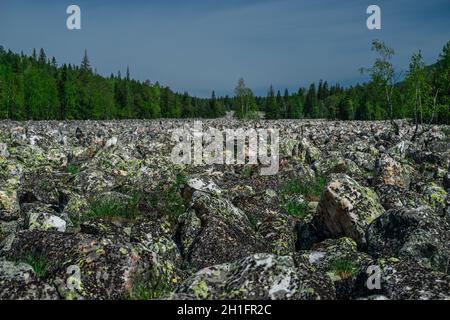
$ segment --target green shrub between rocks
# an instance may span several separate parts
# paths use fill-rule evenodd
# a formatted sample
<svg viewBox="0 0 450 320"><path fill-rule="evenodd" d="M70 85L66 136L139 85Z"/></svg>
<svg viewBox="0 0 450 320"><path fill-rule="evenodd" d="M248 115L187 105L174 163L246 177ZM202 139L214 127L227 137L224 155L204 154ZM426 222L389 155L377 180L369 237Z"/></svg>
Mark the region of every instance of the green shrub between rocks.
<svg viewBox="0 0 450 320"><path fill-rule="evenodd" d="M327 179L323 177L318 177L311 183L305 183L297 179L290 180L282 189L282 193L290 195L295 194L300 194L306 197L319 197L321 194L327 183Z"/></svg>
<svg viewBox="0 0 450 320"><path fill-rule="evenodd" d="M77 174L79 172L79 168L75 165L72 164L70 165L66 168L66 172L70 174Z"/></svg>
<svg viewBox="0 0 450 320"><path fill-rule="evenodd" d="M133 280L132 286L129 298L131 300L150 300L162 298L171 292L171 288L169 284L165 281L163 277L158 274L159 273L154 271L147 274L143 274L136 276Z"/></svg>
<svg viewBox="0 0 450 320"><path fill-rule="evenodd" d="M117 199L109 197L97 200L91 203L89 209L83 218L111 218L134 219L140 214L140 204L145 203L146 208L157 210L168 216L173 222L177 221L178 217L185 212L185 205L184 200L181 195L181 190L187 181L186 177L182 174L178 174L173 182L169 184L165 183L158 186L156 191L150 194L128 190L132 195L127 202L122 199Z"/></svg>
<svg viewBox="0 0 450 320"><path fill-rule="evenodd" d="M321 194L327 183L326 178L322 177L317 177L313 182L309 183L305 183L297 179L293 179L288 182L282 187L281 192L281 208L286 211L289 215L300 218L306 217L308 213L308 201L318 201L321 195ZM295 195L303 195L307 200L302 202L289 197Z"/></svg>
<svg viewBox="0 0 450 320"><path fill-rule="evenodd" d="M49 271L49 269L47 261L44 255L34 252L30 253L28 253L23 260L23 261L31 266L37 278L41 279L46 277Z"/></svg>
<svg viewBox="0 0 450 320"><path fill-rule="evenodd" d="M252 229L256 231L258 228L258 221L255 215L251 214L247 214L247 217L250 225Z"/></svg>
<svg viewBox="0 0 450 320"><path fill-rule="evenodd" d="M351 277L356 273L357 269L355 265L352 260L341 258L340 258L333 260L331 263L331 271L342 279L346 279Z"/></svg>
<svg viewBox="0 0 450 320"><path fill-rule="evenodd" d="M283 208L289 215L300 218L304 218L308 213L308 204L305 202L298 202L294 200L289 200L281 206L283 207Z"/></svg>
<svg viewBox="0 0 450 320"><path fill-rule="evenodd" d="M167 184L162 184L157 187L157 191L147 200L147 205L152 208L155 208L161 211L165 215L169 217L173 222L177 221L179 216L184 213L186 209L184 200L181 195L181 191L184 186L187 182L187 178L181 173L176 175L176 179L171 183Z"/></svg>
<svg viewBox="0 0 450 320"><path fill-rule="evenodd" d="M139 212L138 207L140 199L140 195L134 195L127 201L111 198L100 199L90 204L90 208L86 216L88 218L117 218L132 219L136 217Z"/></svg>

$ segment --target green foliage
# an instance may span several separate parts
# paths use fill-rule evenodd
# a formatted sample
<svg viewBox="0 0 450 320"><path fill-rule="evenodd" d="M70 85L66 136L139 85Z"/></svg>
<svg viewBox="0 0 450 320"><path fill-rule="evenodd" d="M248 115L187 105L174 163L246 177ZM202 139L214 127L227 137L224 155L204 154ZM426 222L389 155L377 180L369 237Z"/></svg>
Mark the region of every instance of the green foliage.
<svg viewBox="0 0 450 320"><path fill-rule="evenodd" d="M154 271L147 274L139 275L134 278L129 298L132 300L150 300L162 298L171 291L170 285L165 281L164 277L160 276L158 272Z"/></svg>
<svg viewBox="0 0 450 320"><path fill-rule="evenodd" d="M164 117L168 118L191 117L212 118L224 115L226 107L224 103L225 98L209 99L200 99L179 94L174 92L168 87L161 88L158 83L153 84L149 81L141 82L132 79L128 68L126 77L122 78L120 74L107 78L100 76L93 71L86 50L84 54L80 66L70 65L57 66L56 59L48 60L43 49L29 57L24 55L15 54L0 47L0 119L28 120L77 119L93 119L97 120L108 119L140 118L147 119Z"/></svg>
<svg viewBox="0 0 450 320"><path fill-rule="evenodd" d="M261 119L260 115L258 111L250 111L242 117L241 116L241 120L246 120L257 121L261 120Z"/></svg>
<svg viewBox="0 0 450 320"><path fill-rule="evenodd" d="M357 269L352 260L341 258L340 258L333 260L331 263L331 271L342 279L346 279L353 276L356 273Z"/></svg>
<svg viewBox="0 0 450 320"><path fill-rule="evenodd" d="M169 217L172 222L176 222L179 216L184 213L186 209L184 200L181 195L181 191L187 181L187 179L182 173L178 173L174 181L170 183L171 182L162 183L158 186L156 190L147 200L147 205L151 208L155 209L161 212L165 215Z"/></svg>
<svg viewBox="0 0 450 320"><path fill-rule="evenodd" d="M185 205L184 200L181 195L181 188L185 185L187 180L185 176L181 174L178 174L176 179L174 183L168 188L163 192L163 200L166 206L168 215L174 220L176 221L180 215L185 212Z"/></svg>
<svg viewBox="0 0 450 320"><path fill-rule="evenodd" d="M177 190L178 192L185 184L186 186L187 181L187 177L183 174L182 173L178 173L176 176L175 182L173 184L173 188Z"/></svg>
<svg viewBox="0 0 450 320"><path fill-rule="evenodd" d="M291 195L296 194L301 194L307 197L311 197L312 196L316 197L320 196L323 190L327 183L326 178L318 177L314 181L310 183L306 183L298 179L294 179L289 181L282 189L282 194L287 194Z"/></svg>
<svg viewBox="0 0 450 320"><path fill-rule="evenodd" d="M268 119L276 119L280 118L280 108L277 103L275 96L274 91L272 86L270 86L268 94L266 100L266 107L265 105L266 117Z"/></svg>
<svg viewBox="0 0 450 320"><path fill-rule="evenodd" d="M258 110L257 103L256 105L256 100L251 89L247 88L245 84L244 79L240 78L238 84L235 89L236 101L235 100L236 106L236 116L241 119L245 119L249 113L252 113Z"/></svg>
<svg viewBox="0 0 450 320"><path fill-rule="evenodd" d="M281 194L282 201L281 202L281 208L285 210L289 215L300 218L304 218L308 213L308 201L318 200L327 182L326 178L318 177L312 182L306 183L298 179L293 179L288 182L282 187ZM303 195L307 200L302 202L292 198L292 196L296 195Z"/></svg>
<svg viewBox="0 0 450 320"><path fill-rule="evenodd" d="M48 264L44 255L34 252L30 253L25 256L24 262L30 265L33 269L33 270L37 277L41 279L46 277L49 271L49 269Z"/></svg>
<svg viewBox="0 0 450 320"><path fill-rule="evenodd" d="M71 164L66 168L66 172L70 174L77 174L79 172L79 168L75 165Z"/></svg>
<svg viewBox="0 0 450 320"><path fill-rule="evenodd" d="M93 218L117 218L132 219L136 217L139 212L138 207L140 196L134 194L127 202L123 199L117 199L110 197L98 200L90 204L90 209L86 215L86 217Z"/></svg>
<svg viewBox="0 0 450 320"><path fill-rule="evenodd" d="M241 175L246 178L250 178L252 176L252 172L253 172L252 168L253 167L247 166L243 168L241 172Z"/></svg>
<svg viewBox="0 0 450 320"><path fill-rule="evenodd" d="M302 88L291 94L286 90L276 92L271 85L265 97L256 97L246 85L243 79L239 80L234 97L217 97L215 93L208 99L193 97L186 93L180 94L150 81L141 82L132 79L128 68L125 78L119 73L106 78L95 74L85 50L80 66L70 65L58 66L55 59L48 60L44 50L34 51L32 56L20 55L0 48L0 119L26 120L71 119L113 119L136 118L144 119L165 118L212 118L224 116L226 111L234 110L236 117L246 120L259 120L259 111L265 112L265 119L276 119L323 118L345 120L381 120L399 118L413 118L417 122L450 123L450 40L444 47L436 64L425 68L420 55L416 53L412 58L409 72L405 81L395 83L396 74L392 59L395 51L379 40L373 40L372 49L377 55L372 67L361 69L370 75L371 81L364 84L343 88L339 84L331 85L321 80L318 84L312 83L307 89Z"/></svg>
<svg viewBox="0 0 450 320"><path fill-rule="evenodd" d="M308 206L307 202L299 202L295 200L287 200L282 206L283 209L290 215L299 218L303 218L307 215L308 211Z"/></svg>
<svg viewBox="0 0 450 320"><path fill-rule="evenodd" d="M256 231L257 229L258 221L255 215L251 214L248 214L247 217L249 221L249 223L252 228L252 229Z"/></svg>

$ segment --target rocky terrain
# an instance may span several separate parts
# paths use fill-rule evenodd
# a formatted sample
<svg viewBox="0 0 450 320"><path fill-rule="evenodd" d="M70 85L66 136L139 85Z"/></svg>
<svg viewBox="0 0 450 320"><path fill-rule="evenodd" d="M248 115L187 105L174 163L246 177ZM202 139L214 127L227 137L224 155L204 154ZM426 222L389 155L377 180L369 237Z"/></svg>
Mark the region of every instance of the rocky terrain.
<svg viewBox="0 0 450 320"><path fill-rule="evenodd" d="M207 120L203 125L218 128L257 128L272 127L280 129L280 172L273 176L260 176L258 166L214 165L208 166L174 165L169 157L175 144L171 139L171 131L182 126L187 121L129 121L112 122L0 122L0 299L372 299L450 299L450 172L450 127L440 126L418 129L424 133L413 139L415 127L405 122L400 123L400 135L394 135L386 122L277 121L239 122L232 120ZM370 266L378 267L381 283L378 288L368 288L367 283Z"/></svg>

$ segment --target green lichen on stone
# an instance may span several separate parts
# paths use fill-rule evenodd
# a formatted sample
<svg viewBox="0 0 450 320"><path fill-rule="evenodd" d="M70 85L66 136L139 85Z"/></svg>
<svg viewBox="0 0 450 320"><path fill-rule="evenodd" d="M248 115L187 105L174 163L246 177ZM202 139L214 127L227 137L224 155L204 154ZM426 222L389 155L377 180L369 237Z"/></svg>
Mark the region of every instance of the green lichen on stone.
<svg viewBox="0 0 450 320"><path fill-rule="evenodd" d="M200 299L207 299L209 294L209 291L208 286L204 280L200 280L194 285L192 289L196 297Z"/></svg>

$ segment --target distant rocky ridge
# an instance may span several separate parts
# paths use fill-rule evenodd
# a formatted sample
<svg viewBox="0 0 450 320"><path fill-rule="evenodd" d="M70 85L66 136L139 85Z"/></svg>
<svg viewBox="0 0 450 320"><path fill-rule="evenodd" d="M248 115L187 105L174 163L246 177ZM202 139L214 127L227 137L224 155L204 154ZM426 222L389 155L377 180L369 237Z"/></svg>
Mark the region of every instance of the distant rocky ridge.
<svg viewBox="0 0 450 320"><path fill-rule="evenodd" d="M377 299L450 299L450 126L424 127L425 133L412 142L415 126L400 121L400 135L394 135L388 122L345 122L296 120L241 122L229 119L203 120L205 127L226 128L280 128L280 172L274 176L260 176L258 166L213 165L207 166L174 165L169 157L175 142L171 140L171 131L194 122L185 120L152 120L48 122L0 122L0 299ZM382 287L372 290L366 286L368 266L378 266Z"/></svg>

